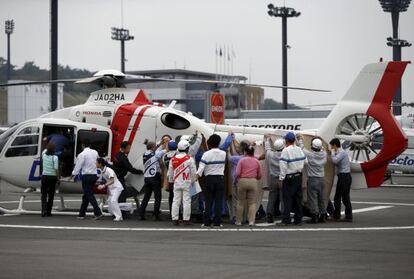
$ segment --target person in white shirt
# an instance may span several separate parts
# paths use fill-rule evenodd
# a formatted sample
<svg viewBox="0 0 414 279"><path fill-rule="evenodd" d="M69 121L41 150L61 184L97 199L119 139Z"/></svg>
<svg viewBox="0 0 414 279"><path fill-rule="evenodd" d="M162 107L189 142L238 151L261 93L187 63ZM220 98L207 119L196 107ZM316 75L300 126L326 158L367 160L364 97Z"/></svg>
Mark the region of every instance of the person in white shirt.
<svg viewBox="0 0 414 279"><path fill-rule="evenodd" d="M280 159L280 173L279 178L282 182L282 191L283 205L282 221L279 225L287 225L291 223L290 213L293 207L295 213L294 218L294 225L301 225L303 216L302 203L303 198L302 191L302 171L307 160L301 148L295 145L296 135L292 132L288 132L285 137L286 145L287 147L283 149Z"/></svg>
<svg viewBox="0 0 414 279"><path fill-rule="evenodd" d="M226 152L219 149L221 138L218 134L214 134L209 137L207 143L210 150L204 153L201 159L197 173L198 177L201 177L204 173L205 179L205 188L204 186L205 201L204 222L203 226L211 226L211 210L214 200L215 208L215 214L213 222L214 226L219 227L223 226L221 217L223 204L222 202L224 194L224 173L226 157Z"/></svg>
<svg viewBox="0 0 414 279"><path fill-rule="evenodd" d="M174 192L172 208L172 219L174 225L179 225L179 211L182 201L183 205L183 220L185 225L189 225L191 216L191 196L189 191L192 183L196 182L196 167L194 159L189 155L187 153L189 149L190 145L187 140L181 140L177 145L178 152L169 162L168 172L167 176L169 182L173 183L173 190Z"/></svg>
<svg viewBox="0 0 414 279"><path fill-rule="evenodd" d="M97 151L90 148L90 141L86 138L83 143L83 151L78 155L74 169L72 173L72 179L76 176L80 174L82 175L82 185L83 191L82 202L79 213L78 219L84 219L86 214L87 208L90 202L93 207L95 218L93 219L98 220L103 216L93 193L93 188L97 180L97 172L96 161L99 156Z"/></svg>
<svg viewBox="0 0 414 279"><path fill-rule="evenodd" d="M109 192L108 197L108 210L111 215L115 216L114 221L123 221L121 209L122 207L122 211L132 211L133 208L131 203L118 203L119 196L123 190L123 186L117 177L114 171L110 168L106 167L106 161L102 158L98 158L96 164L97 168L101 170L101 176L105 181L105 183L98 186L98 189L101 190L107 188Z"/></svg>

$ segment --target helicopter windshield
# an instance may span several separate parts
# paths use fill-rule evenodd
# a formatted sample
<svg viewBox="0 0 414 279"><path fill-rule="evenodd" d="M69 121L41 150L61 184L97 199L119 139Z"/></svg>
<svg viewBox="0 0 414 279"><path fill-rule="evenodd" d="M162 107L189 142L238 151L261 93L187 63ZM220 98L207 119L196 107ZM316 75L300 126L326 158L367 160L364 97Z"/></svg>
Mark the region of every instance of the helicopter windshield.
<svg viewBox="0 0 414 279"><path fill-rule="evenodd" d="M14 133L21 125L15 125L6 130L3 134L0 135L0 153L1 153L4 147L9 139Z"/></svg>

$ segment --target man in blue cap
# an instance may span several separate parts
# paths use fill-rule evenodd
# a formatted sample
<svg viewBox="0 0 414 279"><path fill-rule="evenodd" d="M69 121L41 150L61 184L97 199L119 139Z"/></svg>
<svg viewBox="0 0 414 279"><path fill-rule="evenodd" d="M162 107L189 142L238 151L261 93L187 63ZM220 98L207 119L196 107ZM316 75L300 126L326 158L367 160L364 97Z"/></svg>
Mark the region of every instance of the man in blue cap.
<svg viewBox="0 0 414 279"><path fill-rule="evenodd" d="M293 132L288 132L285 137L286 146L281 153L280 164L280 173L279 178L282 182L282 187L283 209L281 225L287 225L291 223L290 213L293 208L295 214L294 217L294 225L301 225L303 216L302 207L302 202L303 198L302 193L302 172L304 165L307 161L307 160L301 148L295 145L296 137Z"/></svg>

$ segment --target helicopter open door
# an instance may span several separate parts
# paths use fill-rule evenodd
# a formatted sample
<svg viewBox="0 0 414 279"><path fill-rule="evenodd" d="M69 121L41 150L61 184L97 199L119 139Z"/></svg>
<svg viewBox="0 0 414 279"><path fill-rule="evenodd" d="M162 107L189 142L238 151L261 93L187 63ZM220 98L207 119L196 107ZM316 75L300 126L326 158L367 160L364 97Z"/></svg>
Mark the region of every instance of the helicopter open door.
<svg viewBox="0 0 414 279"><path fill-rule="evenodd" d="M91 143L91 148L96 150L98 152L99 156L104 158L109 159L111 153L112 139L112 134L111 130L105 127L84 123L76 123L77 127L75 128L73 150L73 163L70 169L69 176L70 176L76 161L77 156L81 153L83 149L82 144L87 140ZM75 181L68 179L63 178L60 185L59 190L60 193L82 193L81 185L79 181Z"/></svg>

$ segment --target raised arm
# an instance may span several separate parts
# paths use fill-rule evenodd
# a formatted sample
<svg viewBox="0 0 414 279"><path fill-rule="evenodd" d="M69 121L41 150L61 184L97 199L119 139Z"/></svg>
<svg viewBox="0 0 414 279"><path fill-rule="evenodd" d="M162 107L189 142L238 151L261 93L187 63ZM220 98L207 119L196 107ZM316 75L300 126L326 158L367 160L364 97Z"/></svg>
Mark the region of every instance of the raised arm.
<svg viewBox="0 0 414 279"><path fill-rule="evenodd" d="M231 132L229 132L228 136L226 138L224 143L219 146L219 149L225 151L229 148L232 143L234 138L234 134Z"/></svg>

